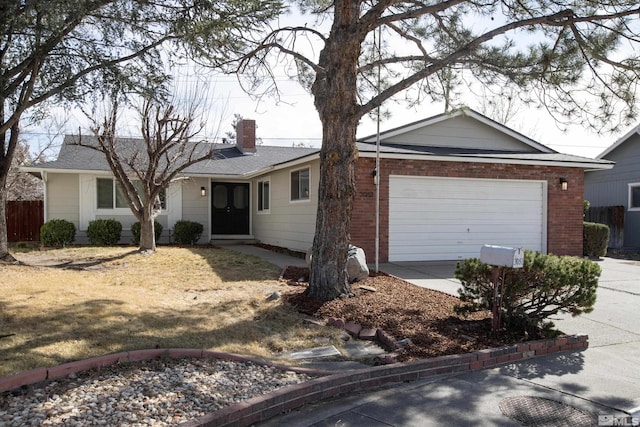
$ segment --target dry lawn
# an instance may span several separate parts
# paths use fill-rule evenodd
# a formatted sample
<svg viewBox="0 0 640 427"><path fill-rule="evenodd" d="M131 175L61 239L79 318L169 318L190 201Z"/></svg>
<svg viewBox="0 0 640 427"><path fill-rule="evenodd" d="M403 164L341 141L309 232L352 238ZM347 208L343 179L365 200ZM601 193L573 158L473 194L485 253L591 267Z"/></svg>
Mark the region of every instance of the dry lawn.
<svg viewBox="0 0 640 427"><path fill-rule="evenodd" d="M329 328L321 328L301 322L303 316L279 301L270 302L265 298L275 291L284 292L288 286L276 280L280 273L278 268L260 259L223 249L207 247L160 247L154 255L139 254L130 247L76 247L56 250L17 252L13 255L26 265L0 265L0 377L38 367L55 365L69 361L120 351L161 347L203 348L266 357L276 352L312 347L319 338L329 338L337 344L339 331Z"/></svg>

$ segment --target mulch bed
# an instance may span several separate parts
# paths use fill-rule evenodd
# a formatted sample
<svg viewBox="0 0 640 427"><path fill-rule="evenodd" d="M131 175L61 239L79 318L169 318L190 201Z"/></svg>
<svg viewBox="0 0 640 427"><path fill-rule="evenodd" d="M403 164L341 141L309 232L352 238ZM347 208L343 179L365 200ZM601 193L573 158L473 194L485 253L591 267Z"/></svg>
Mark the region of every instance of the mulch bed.
<svg viewBox="0 0 640 427"><path fill-rule="evenodd" d="M514 336L504 332L495 337L491 334L491 313L487 311L475 313L465 317L454 312L453 307L462 303L458 298L438 291L420 287L395 277L383 274L372 275L363 281L352 285L354 297L325 302L308 298L304 292L309 278L309 268L289 267L283 272L283 279L293 286L283 296L284 301L294 306L301 312L325 319L336 318L357 323L366 328L377 328L382 329L397 340L409 339L413 343L403 349L398 361L406 361L451 354L457 354L524 341L530 338ZM360 286L376 289L374 291L364 289Z"/></svg>

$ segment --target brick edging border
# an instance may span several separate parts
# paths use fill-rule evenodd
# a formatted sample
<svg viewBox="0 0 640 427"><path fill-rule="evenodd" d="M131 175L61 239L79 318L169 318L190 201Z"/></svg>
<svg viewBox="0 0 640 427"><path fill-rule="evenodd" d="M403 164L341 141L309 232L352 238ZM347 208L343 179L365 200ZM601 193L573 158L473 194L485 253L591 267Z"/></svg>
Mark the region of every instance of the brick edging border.
<svg viewBox="0 0 640 427"><path fill-rule="evenodd" d="M0 393L48 380L58 379L80 371L108 366L119 363L140 361L162 357L178 358L183 357L205 358L209 357L242 362L249 362L323 377L282 388L270 393L252 398L179 425L183 427L205 427L248 426L309 404L350 392L359 392L368 388L432 377L437 375L467 372L493 367L498 365L564 351L588 349L588 335L578 334L543 340L532 341L501 347L486 349L464 354L451 355L348 371L341 373L276 365L260 360L235 354L197 349L150 349L116 353L68 363L50 368L40 368L6 377L0 378Z"/></svg>
<svg viewBox="0 0 640 427"><path fill-rule="evenodd" d="M340 373L285 387L264 395L252 398L240 403L232 405L192 421L180 424L181 427L224 427L229 426L242 427L266 420L282 413L299 408L306 404L315 403L321 400L335 397L345 393L362 391L368 388L431 377L438 375L474 371L502 364L565 351L588 349L588 334L578 334L549 339L526 342L508 346L481 350L466 354L442 356L410 362L379 366Z"/></svg>

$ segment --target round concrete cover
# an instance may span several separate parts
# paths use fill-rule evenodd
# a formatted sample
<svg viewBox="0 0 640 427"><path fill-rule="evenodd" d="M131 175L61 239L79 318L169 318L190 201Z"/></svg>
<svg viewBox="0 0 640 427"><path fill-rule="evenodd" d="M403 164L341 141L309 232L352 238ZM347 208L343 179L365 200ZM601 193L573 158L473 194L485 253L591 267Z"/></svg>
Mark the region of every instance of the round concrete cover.
<svg viewBox="0 0 640 427"><path fill-rule="evenodd" d="M530 396L514 396L503 399L499 404L500 409L504 415L516 421L525 426L556 426L560 427L597 425L597 417L594 415L558 401L540 397Z"/></svg>

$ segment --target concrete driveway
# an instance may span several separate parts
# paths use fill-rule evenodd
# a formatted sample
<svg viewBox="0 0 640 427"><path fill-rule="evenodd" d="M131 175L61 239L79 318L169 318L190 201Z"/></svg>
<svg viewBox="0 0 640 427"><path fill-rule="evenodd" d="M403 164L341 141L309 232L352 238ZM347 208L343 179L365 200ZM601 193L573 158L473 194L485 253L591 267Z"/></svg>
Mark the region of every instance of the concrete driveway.
<svg viewBox="0 0 640 427"><path fill-rule="evenodd" d="M454 273L457 261L417 261L415 262L404 262L384 263L379 266L380 271L390 274L422 287L438 290L455 296L459 296L457 291L461 286L459 280L455 279Z"/></svg>
<svg viewBox="0 0 640 427"><path fill-rule="evenodd" d="M565 314L552 318L558 329L568 334L585 333L589 335L589 350L575 356L571 367L563 366L567 360L550 358L544 361L545 365L538 361L524 362L503 367L501 371L541 386L577 395L603 405L631 413L640 413L640 261L633 261L605 258L597 262L602 269L594 312L575 317ZM380 270L404 279L417 285L442 291L457 296L460 283L454 276L456 262L398 262L380 265Z"/></svg>

